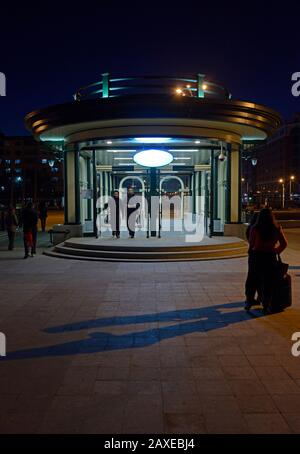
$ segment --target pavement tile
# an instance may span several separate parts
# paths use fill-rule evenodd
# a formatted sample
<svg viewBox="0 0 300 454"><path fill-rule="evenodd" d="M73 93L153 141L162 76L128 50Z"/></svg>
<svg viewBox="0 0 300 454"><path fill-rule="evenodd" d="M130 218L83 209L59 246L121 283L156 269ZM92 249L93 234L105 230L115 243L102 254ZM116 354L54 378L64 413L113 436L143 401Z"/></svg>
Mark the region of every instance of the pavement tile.
<svg viewBox="0 0 300 454"><path fill-rule="evenodd" d="M3 250L0 263L1 330L7 334L9 352L24 349L32 351L27 359L0 362L0 433L121 433L300 433L300 360L291 355L291 335L300 327L300 287L299 272L292 269L294 305L284 313L263 317L258 309L249 315L243 309L243 293L247 259L224 261L141 264L92 263L51 259L40 254L24 267L21 250L15 249L14 260L7 260L9 254ZM298 252L289 248L285 259L298 267ZM50 355L46 348L60 345L60 355ZM73 342L78 346L74 355L67 344Z"/></svg>
<svg viewBox="0 0 300 454"><path fill-rule="evenodd" d="M250 431L250 433L257 434L288 434L292 432L290 428L285 420L282 415L278 414L262 413L252 413L254 414L249 414L243 415L246 421Z"/></svg>

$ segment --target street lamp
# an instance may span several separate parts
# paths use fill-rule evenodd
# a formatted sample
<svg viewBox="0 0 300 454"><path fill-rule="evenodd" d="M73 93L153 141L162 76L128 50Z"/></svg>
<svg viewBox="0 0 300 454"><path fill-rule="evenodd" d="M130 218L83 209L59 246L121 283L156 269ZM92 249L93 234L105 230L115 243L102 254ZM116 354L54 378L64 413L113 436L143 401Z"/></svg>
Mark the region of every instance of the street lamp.
<svg viewBox="0 0 300 454"><path fill-rule="evenodd" d="M191 84L188 84L184 87L178 87L175 89L175 93L178 95L182 96L186 96L186 93L188 93L188 96L193 97L194 97L193 90L195 90L196 89L192 87Z"/></svg>
<svg viewBox="0 0 300 454"><path fill-rule="evenodd" d="M292 200L292 183L295 179L295 177L293 174L290 178L290 182L288 183L290 183L289 192L290 200Z"/></svg>
<svg viewBox="0 0 300 454"><path fill-rule="evenodd" d="M280 178L279 181L279 182L282 186L282 207L284 210L285 206L285 186L284 179Z"/></svg>
<svg viewBox="0 0 300 454"><path fill-rule="evenodd" d="M241 180L243 184L244 183L246 182L246 190L247 196L248 198L249 190L249 184L248 180L247 183L245 179L246 178L242 178Z"/></svg>

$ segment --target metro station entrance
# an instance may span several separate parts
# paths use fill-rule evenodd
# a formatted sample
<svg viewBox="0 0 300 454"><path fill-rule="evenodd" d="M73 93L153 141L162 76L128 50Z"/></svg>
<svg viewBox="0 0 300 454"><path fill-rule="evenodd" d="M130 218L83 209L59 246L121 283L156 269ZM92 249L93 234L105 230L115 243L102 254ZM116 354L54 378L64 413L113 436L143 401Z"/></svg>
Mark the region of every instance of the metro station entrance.
<svg viewBox="0 0 300 454"><path fill-rule="evenodd" d="M79 145L79 199L80 221L83 227L83 235L88 236L95 236L110 235L109 214L103 209L115 191L119 191L120 197L125 200L128 189L132 188L136 197L140 198L140 208L137 214L136 227L137 234L146 238L153 237L159 238L183 232L185 223L202 222L206 236L223 235L227 215L226 208L228 201L228 159L224 152L226 146L216 141L201 140L202 146L195 146L195 141L184 139L184 144L179 147L178 142L183 139L176 139L172 145L156 147L153 151L160 150L172 153L172 163L161 167L147 167L135 164L134 157L138 152L148 150L145 146L141 147L129 148L127 139L120 139L117 141L104 144L97 140L94 144L84 143ZM157 204L155 217L153 213L153 203ZM126 230L124 223L121 232ZM221 160L219 154L223 152Z"/></svg>
<svg viewBox="0 0 300 454"><path fill-rule="evenodd" d="M233 99L227 88L209 79L202 73L181 77L165 76L154 76L124 77L103 73L101 78L78 89L70 102L51 106L31 112L26 117L27 128L39 140L44 142L64 160L64 227L70 239L77 239L77 243L68 242L68 247L56 253L75 255L85 246L83 257L96 255L104 243L112 243L110 259L123 260L129 249L136 249L129 258L139 261L141 249L152 249L151 260L157 260L158 238L164 238L165 242L161 241L161 249L168 245L176 256L179 243L164 226L169 222L173 228L199 218L208 244L213 245L210 257L215 257L216 242L225 243L228 238L242 238L244 234L241 212L241 170L242 148L248 149L253 142L257 143L271 137L282 124L282 119L276 111L256 103ZM137 220L140 238L135 241L120 239L117 249L124 249L117 255L114 239L99 241L99 233L104 235L102 221L103 205L116 189L125 194L129 186L138 194L153 206L153 197L158 199L159 222L153 219L152 212L149 221L149 204L141 204L142 215ZM195 259L195 254L200 247L199 242L194 242L193 249L185 257L186 243L184 238L178 259ZM164 203L176 196L179 204L166 207ZM103 261L108 258L106 245L100 254ZM160 260L171 258L161 250ZM211 238L223 235L227 238ZM207 258L205 247L202 254ZM94 238L81 238L87 235Z"/></svg>

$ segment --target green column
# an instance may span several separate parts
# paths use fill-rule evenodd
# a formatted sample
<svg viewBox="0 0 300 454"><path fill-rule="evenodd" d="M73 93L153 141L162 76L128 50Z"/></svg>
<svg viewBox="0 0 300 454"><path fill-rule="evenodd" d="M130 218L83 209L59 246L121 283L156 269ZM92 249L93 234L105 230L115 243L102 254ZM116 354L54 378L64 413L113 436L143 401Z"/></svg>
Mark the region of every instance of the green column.
<svg viewBox="0 0 300 454"><path fill-rule="evenodd" d="M204 79L205 75L203 74L198 74L197 77L197 94L199 98L204 98L204 92L203 87Z"/></svg>
<svg viewBox="0 0 300 454"><path fill-rule="evenodd" d="M102 97L104 98L108 98L109 96L109 73L103 73L102 76L102 90L103 88Z"/></svg>
<svg viewBox="0 0 300 454"><path fill-rule="evenodd" d="M210 218L209 231L209 236L211 237L213 236L214 228L214 196L215 198L214 191L215 170L214 151L215 150L211 150L210 167L211 165L210 176L210 207L209 214Z"/></svg>
<svg viewBox="0 0 300 454"><path fill-rule="evenodd" d="M64 158L63 164L64 178L64 223L67 224L69 223L68 208L68 181L67 162L67 153L66 149L63 150Z"/></svg>
<svg viewBox="0 0 300 454"><path fill-rule="evenodd" d="M151 201L151 197L157 196L160 194L157 190L159 186L159 179L160 171L156 168L150 168L150 180L149 201L149 209L151 214L151 206L152 208ZM151 219L150 222L151 237L157 237L156 224L157 217L156 219L156 214L158 215L158 213L154 213L154 219Z"/></svg>
<svg viewBox="0 0 300 454"><path fill-rule="evenodd" d="M89 158L86 158L86 162L87 178L87 189L90 191L92 188L92 184L91 165L91 158L87 157ZM87 204L87 220L92 220L92 200L89 198L88 197Z"/></svg>
<svg viewBox="0 0 300 454"><path fill-rule="evenodd" d="M214 154L213 162L214 168L214 172L213 191L213 203L214 219L215 221L218 217L218 162L219 160L217 155L216 157L214 152L213 154Z"/></svg>
<svg viewBox="0 0 300 454"><path fill-rule="evenodd" d="M74 157L75 177L75 224L79 224L81 223L80 212L80 183L79 178L80 180L79 160L79 148L77 143L75 146Z"/></svg>
<svg viewBox="0 0 300 454"><path fill-rule="evenodd" d="M93 179L93 224L94 234L97 238L98 237L97 226L97 195L98 197L97 190L97 178L96 159L96 152L94 149L92 152L92 159Z"/></svg>
<svg viewBox="0 0 300 454"><path fill-rule="evenodd" d="M195 171L192 176L192 195L193 207L192 205L193 214L197 213L196 212L196 191L197 181L196 183L197 174Z"/></svg>

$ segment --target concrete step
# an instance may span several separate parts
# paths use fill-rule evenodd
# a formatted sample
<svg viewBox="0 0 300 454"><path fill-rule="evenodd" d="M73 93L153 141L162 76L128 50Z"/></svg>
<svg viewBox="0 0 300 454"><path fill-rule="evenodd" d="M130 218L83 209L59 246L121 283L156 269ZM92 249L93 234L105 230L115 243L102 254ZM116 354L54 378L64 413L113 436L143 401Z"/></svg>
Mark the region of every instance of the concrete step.
<svg viewBox="0 0 300 454"><path fill-rule="evenodd" d="M67 241L59 245L55 246L52 250L43 252L47 255L54 257L98 261L120 261L139 262L182 261L211 260L244 257L247 255L248 249L247 243L243 241L238 241L233 243L221 244L185 246L179 247L156 247L152 248L148 247L110 246L105 246L97 245L97 247L90 247L94 245L90 245L71 241Z"/></svg>
<svg viewBox="0 0 300 454"><path fill-rule="evenodd" d="M242 253L220 256L215 256L213 257L209 256L203 257L205 256L192 256L188 258L170 257L166 259L150 258L146 259L140 258L127 258L99 257L95 257L84 255L77 256L75 255L65 254L60 252L56 252L52 250L53 251L45 251L44 255L55 258L78 260L92 261L99 262L131 262L135 263L140 262L142 263L173 262L200 261L217 260L227 259L242 258L246 256L246 254Z"/></svg>
<svg viewBox="0 0 300 454"><path fill-rule="evenodd" d="M213 244L199 245L174 246L152 245L142 246L138 246L133 243L133 245L123 245L118 244L118 240L116 240L117 244L113 245L109 245L93 243L85 243L75 242L71 240L66 240L63 244L65 247L79 249L98 251L128 251L132 252L133 250L139 252L168 252L197 251L202 251L215 249L218 250L239 248L243 247L247 247L247 244L244 240L232 242L212 245ZM157 241L163 244L163 239L158 239Z"/></svg>

